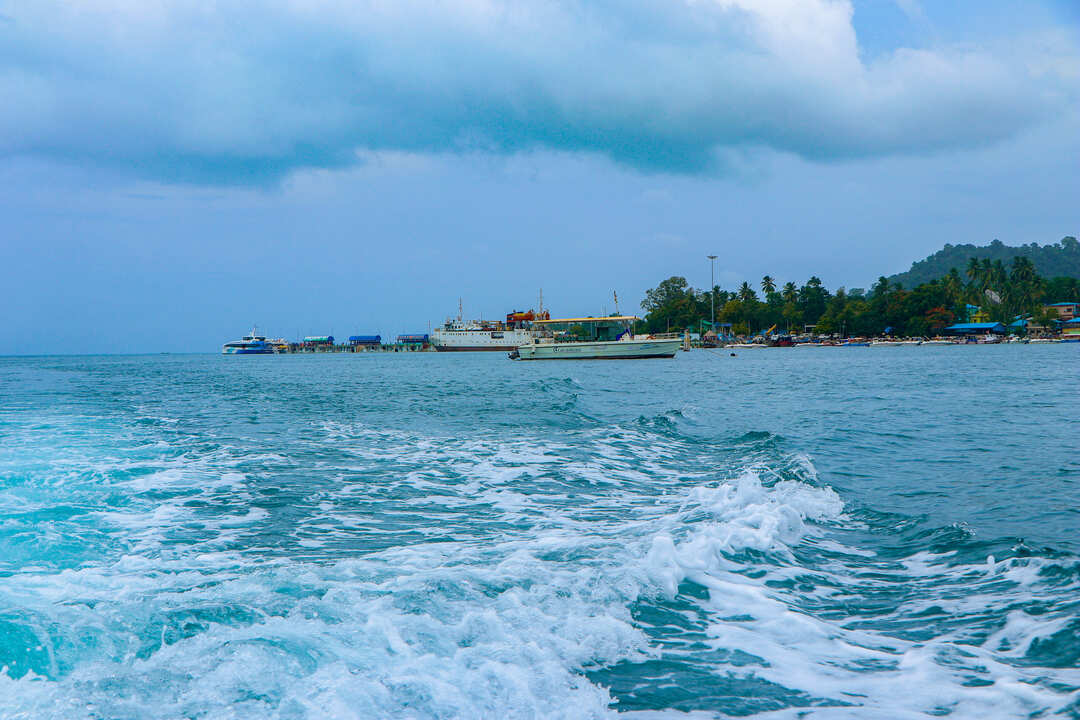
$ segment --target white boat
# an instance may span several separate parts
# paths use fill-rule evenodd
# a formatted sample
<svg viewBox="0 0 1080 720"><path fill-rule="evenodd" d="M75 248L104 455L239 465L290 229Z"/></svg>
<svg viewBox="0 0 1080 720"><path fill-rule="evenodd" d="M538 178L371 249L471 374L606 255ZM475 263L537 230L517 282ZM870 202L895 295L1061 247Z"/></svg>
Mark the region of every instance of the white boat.
<svg viewBox="0 0 1080 720"><path fill-rule="evenodd" d="M240 340L225 343L222 348L222 354L273 354L275 351L275 347L272 341L268 341L265 336L258 335L257 328L253 327L251 333Z"/></svg>
<svg viewBox="0 0 1080 720"><path fill-rule="evenodd" d="M952 345L956 344L953 340L934 339L931 340L926 340L922 342L922 345Z"/></svg>
<svg viewBox="0 0 1080 720"><path fill-rule="evenodd" d="M456 319L448 319L443 326L432 331L430 339L432 346L438 351L444 352L453 351L509 351L521 345L531 342L538 333L532 326L533 321L547 317L546 312L535 313L531 310L526 312L514 312L507 314L505 321L464 321L460 312Z"/></svg>
<svg viewBox="0 0 1080 720"><path fill-rule="evenodd" d="M674 358L683 341L678 335L633 335L631 327L638 318L633 316L609 316L597 318L571 318L538 320L535 324L543 333L529 342L518 347L510 355L511 359L526 360L555 359L625 359Z"/></svg>

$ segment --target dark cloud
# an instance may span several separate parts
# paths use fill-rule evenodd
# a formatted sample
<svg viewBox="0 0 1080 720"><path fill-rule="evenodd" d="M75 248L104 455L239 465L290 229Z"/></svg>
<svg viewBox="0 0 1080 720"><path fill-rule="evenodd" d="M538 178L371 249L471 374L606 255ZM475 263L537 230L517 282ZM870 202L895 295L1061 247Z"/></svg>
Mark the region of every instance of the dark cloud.
<svg viewBox="0 0 1080 720"><path fill-rule="evenodd" d="M596 153L641 170L689 173L713 170L725 148L767 148L823 161L984 145L1012 135L1076 98L1075 48L1067 42L1019 44L1007 52L972 47L900 50L864 61L853 29L851 5L832 0L719 0L685 3L640 0L580 2L454 0L441 3L337 2L315 6L286 2L158 3L98 2L70 3L39 0L11 5L0 28L0 90L8 107L0 117L0 153L119 168L153 179L218 184L265 184L301 167L339 168L357 162L357 149L510 153L536 149Z"/></svg>

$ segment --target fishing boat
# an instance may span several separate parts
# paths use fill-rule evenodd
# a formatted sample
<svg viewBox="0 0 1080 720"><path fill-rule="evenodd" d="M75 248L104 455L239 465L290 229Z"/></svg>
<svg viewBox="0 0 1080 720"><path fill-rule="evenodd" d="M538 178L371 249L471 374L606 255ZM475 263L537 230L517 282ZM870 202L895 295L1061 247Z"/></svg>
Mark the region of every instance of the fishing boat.
<svg viewBox="0 0 1080 720"><path fill-rule="evenodd" d="M222 354L273 354L275 350L274 344L264 336L258 335L256 327L253 327L251 333L240 340L225 343L222 348Z"/></svg>
<svg viewBox="0 0 1080 720"><path fill-rule="evenodd" d="M683 341L677 334L635 335L631 327L639 318L632 316L616 316L553 319L537 320L534 324L541 332L531 342L518 347L508 356L516 360L567 359L625 359L674 358Z"/></svg>

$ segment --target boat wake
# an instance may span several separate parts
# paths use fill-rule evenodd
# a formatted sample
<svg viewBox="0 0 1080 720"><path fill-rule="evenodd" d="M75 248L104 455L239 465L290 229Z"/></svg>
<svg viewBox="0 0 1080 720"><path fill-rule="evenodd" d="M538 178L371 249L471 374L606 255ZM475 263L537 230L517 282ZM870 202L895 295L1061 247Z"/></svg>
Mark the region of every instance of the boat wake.
<svg viewBox="0 0 1080 720"><path fill-rule="evenodd" d="M769 432L709 438L689 404L625 424L586 420L529 438L495 424L463 436L431 429L396 429L355 420L311 419L265 441L209 434L193 424L135 417L123 428L75 420L10 429L11 451L3 462L0 609L0 716L38 718L177 718L535 717L558 718L728 716L893 718L937 716L1004 718L1079 715L1080 562L1072 553L1028 548L1011 537L982 541L962 526L935 527L858 505L822 481L812 460ZM545 402L559 404L581 388L568 379L548 390ZM34 454L44 442L63 448L46 461Z"/></svg>

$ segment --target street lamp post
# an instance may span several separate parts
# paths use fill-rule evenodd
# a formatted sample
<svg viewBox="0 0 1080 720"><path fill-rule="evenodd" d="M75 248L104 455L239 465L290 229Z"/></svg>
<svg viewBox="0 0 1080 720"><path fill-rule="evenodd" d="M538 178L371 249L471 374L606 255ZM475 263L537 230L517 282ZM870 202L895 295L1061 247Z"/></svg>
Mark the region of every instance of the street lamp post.
<svg viewBox="0 0 1080 720"><path fill-rule="evenodd" d="M715 263L716 255L708 255L707 257L710 261L711 280L710 289L710 299L711 321L710 327L715 334Z"/></svg>

